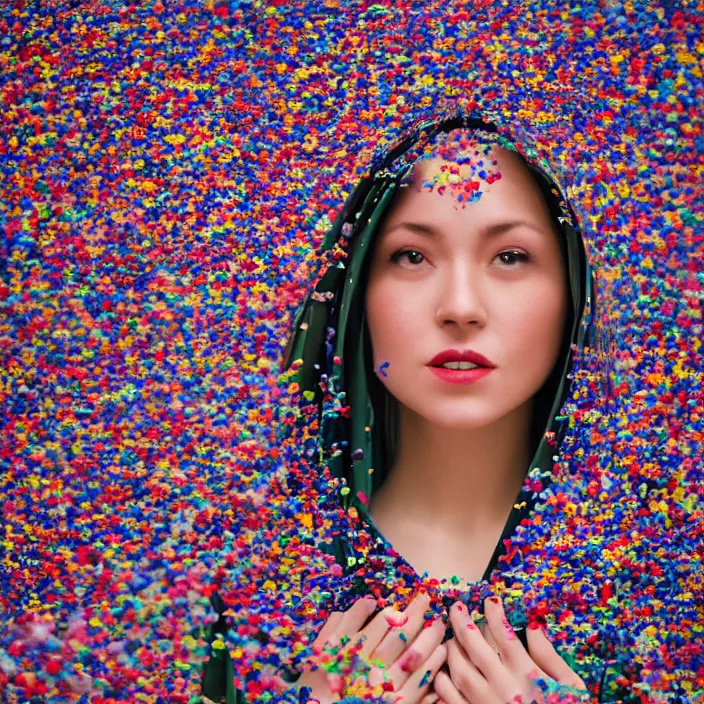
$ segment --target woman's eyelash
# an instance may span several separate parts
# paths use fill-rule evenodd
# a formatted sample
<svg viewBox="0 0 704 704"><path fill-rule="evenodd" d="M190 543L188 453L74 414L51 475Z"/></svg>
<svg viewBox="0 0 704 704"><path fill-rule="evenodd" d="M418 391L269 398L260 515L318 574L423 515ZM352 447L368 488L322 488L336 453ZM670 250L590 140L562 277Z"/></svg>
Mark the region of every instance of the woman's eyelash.
<svg viewBox="0 0 704 704"><path fill-rule="evenodd" d="M530 256L527 254L518 250L506 250L497 254L497 257L508 256L517 257L520 262L526 263L530 260ZM397 263L404 255L411 254L417 254L423 257L422 253L417 250L411 249L405 249L394 253L390 256L390 261ZM507 261L502 263L507 264Z"/></svg>
<svg viewBox="0 0 704 704"><path fill-rule="evenodd" d="M507 255L518 257L521 262L525 263L530 260L530 256L527 254L518 250L507 250L498 254L497 257L501 257Z"/></svg>
<svg viewBox="0 0 704 704"><path fill-rule="evenodd" d="M390 261L396 263L400 260L403 255L413 253L423 256L418 250L410 249L407 249L398 251L391 255Z"/></svg>

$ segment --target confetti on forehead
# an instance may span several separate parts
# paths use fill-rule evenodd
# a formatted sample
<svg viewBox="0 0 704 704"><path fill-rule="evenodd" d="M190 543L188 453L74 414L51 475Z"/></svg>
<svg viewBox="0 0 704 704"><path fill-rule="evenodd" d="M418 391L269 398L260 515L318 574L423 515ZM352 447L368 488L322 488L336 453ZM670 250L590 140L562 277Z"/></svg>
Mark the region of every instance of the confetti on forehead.
<svg viewBox="0 0 704 704"><path fill-rule="evenodd" d="M500 179L501 175L495 156L495 149L508 147L515 151L515 146L501 134L479 130L456 129L446 132L439 132L432 141L427 142L418 156L413 169L409 170L407 176L401 181L401 185L409 185L418 179L422 179L421 189L442 194L447 190L463 208L468 203L479 200L482 194L482 189ZM431 176L426 176L428 169L424 168L429 160L440 160L446 162L431 170Z"/></svg>

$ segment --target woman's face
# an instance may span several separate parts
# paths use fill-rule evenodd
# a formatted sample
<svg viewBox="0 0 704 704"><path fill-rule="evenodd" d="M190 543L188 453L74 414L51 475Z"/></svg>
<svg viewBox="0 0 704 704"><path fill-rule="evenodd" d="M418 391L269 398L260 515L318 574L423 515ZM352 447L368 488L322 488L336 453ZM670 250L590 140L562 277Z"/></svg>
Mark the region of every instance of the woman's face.
<svg viewBox="0 0 704 704"><path fill-rule="evenodd" d="M434 424L450 428L477 428L493 423L530 401L548 378L559 354L568 304L567 281L556 232L541 193L520 157L506 149L494 148L493 155L502 178L481 185L481 197L462 208L453 192L424 189L421 184L439 174L442 166L450 163L437 158L422 160L416 165L412 184L398 192L375 240L365 301L367 322L370 331L376 374L388 391L402 405ZM494 366L469 371L433 368L435 356L448 350L477 352Z"/></svg>

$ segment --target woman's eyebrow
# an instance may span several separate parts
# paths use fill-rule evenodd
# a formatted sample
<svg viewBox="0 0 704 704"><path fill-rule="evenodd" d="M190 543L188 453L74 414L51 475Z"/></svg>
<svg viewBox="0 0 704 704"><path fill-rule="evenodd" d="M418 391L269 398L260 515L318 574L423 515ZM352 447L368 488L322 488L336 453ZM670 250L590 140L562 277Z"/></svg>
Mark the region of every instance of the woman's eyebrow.
<svg viewBox="0 0 704 704"><path fill-rule="evenodd" d="M533 223L523 220L511 220L492 224L481 231L483 235L489 238L501 235L513 229L521 227L531 229L542 235L547 235L545 229ZM429 225L411 222L401 222L382 234L387 235L399 228L403 228L421 235L429 237L435 237L439 234L436 229Z"/></svg>

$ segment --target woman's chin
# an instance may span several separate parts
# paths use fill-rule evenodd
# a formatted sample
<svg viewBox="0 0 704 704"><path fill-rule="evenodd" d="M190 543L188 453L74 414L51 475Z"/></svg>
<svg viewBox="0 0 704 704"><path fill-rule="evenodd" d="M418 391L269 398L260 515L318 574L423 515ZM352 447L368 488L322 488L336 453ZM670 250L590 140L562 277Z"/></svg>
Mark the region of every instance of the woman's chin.
<svg viewBox="0 0 704 704"><path fill-rule="evenodd" d="M433 426L446 430L469 431L485 428L493 424L506 415L504 409L494 409L478 408L470 409L464 408L458 409L456 405L449 405L439 403L436 408L426 401L421 407L420 403L416 409L410 408L416 417L415 424Z"/></svg>

